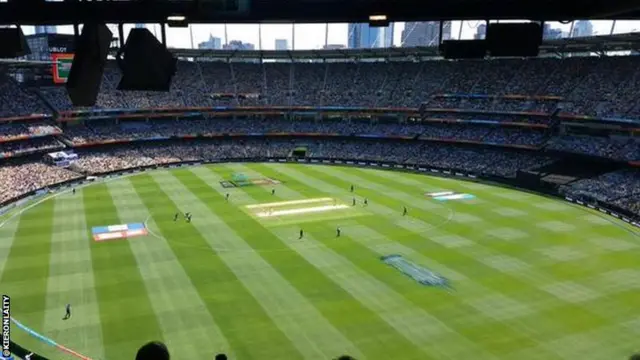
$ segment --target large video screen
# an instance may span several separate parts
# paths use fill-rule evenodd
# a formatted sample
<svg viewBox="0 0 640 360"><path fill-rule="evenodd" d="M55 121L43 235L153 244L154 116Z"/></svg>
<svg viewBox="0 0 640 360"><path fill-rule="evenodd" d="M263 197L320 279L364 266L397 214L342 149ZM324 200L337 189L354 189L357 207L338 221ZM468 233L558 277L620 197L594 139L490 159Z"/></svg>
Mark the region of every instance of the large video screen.
<svg viewBox="0 0 640 360"><path fill-rule="evenodd" d="M51 55L53 64L52 68L53 74L53 80L55 84L62 84L66 83L69 75L74 56L74 54L66 53L52 53Z"/></svg>

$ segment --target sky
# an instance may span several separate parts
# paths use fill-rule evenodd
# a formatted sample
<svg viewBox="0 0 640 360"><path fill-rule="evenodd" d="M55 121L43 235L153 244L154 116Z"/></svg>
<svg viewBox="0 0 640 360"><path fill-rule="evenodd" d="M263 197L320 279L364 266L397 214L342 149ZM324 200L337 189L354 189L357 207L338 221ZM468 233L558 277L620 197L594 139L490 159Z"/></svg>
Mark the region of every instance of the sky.
<svg viewBox="0 0 640 360"><path fill-rule="evenodd" d="M167 46L173 48L186 48L197 47L199 43L205 41L211 36L220 38L223 44L232 40L239 40L245 42L253 43L257 49L271 50L275 49L275 39L287 39L290 49L303 50L323 48L325 41L325 35L328 44L339 44L346 45L348 40L348 23L335 23L333 24L264 24L260 26L256 24L227 24L225 37L225 24L200 24L192 25L188 28L167 28ZM452 39L472 39L481 21L453 21L452 26ZM613 33L624 33L640 31L640 21L616 21ZM610 33L613 21L607 20L592 21L595 35L605 35ZM396 22L394 32L394 46L401 46L401 34L405 26L404 22ZM571 25L554 22L550 22L551 28L559 28L563 31L568 33ZM145 24L150 31L160 37L160 26L155 24ZM57 31L61 33L73 33L73 26L58 26ZM34 26L23 26L24 33L28 35L34 33ZM130 24L124 26L125 36L134 25ZM117 26L110 25L111 29L117 37ZM189 34L193 33L193 41Z"/></svg>

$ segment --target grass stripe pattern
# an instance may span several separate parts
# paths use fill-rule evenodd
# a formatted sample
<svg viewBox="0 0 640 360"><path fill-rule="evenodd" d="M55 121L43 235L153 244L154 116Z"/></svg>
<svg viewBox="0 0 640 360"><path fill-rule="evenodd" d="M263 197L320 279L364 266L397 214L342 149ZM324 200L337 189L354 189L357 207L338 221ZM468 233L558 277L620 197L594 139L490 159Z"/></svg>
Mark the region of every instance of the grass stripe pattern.
<svg viewBox="0 0 640 360"><path fill-rule="evenodd" d="M638 349L640 333L640 234L631 226L597 212L552 199L480 183L383 170L315 165L267 163L259 164L222 164L154 171L128 177L101 180L74 193L60 192L0 218L0 291L12 297L12 315L31 329L93 359L131 359L140 345L153 339L165 342L176 359L210 357L222 351L234 359L331 359L345 353L360 359L459 359L464 358L546 360L579 358L589 360L625 358ZM395 254L449 280L452 289L424 286L379 260L381 256ZM142 223L147 235L95 242L92 228ZM14 327L13 340L34 351L59 359L73 359ZM437 201L428 193L471 194L472 198ZM240 177L251 180L236 188L223 187L221 182ZM72 306L72 318L63 321L65 303ZM265 179L278 180L279 184L267 185Z"/></svg>

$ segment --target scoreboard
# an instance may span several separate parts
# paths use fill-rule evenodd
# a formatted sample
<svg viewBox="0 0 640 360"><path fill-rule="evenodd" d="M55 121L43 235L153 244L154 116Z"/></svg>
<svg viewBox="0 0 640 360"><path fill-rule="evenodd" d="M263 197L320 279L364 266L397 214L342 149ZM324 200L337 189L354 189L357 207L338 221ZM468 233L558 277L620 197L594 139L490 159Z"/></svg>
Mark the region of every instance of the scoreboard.
<svg viewBox="0 0 640 360"><path fill-rule="evenodd" d="M53 82L56 84L62 84L66 83L69 75L74 56L74 54L66 53L51 53L52 64Z"/></svg>
<svg viewBox="0 0 640 360"><path fill-rule="evenodd" d="M42 63L48 63L46 74L42 71L43 69L39 67L30 71L22 70L22 77L24 81L39 86L64 85L67 81L75 50L75 36L70 34L58 34L44 33L24 36L31 50L31 54L25 56L25 60L29 60Z"/></svg>
<svg viewBox="0 0 640 360"><path fill-rule="evenodd" d="M67 82L68 77L75 51L75 36L68 34L47 34L47 49L50 55L50 58L52 62L52 76L54 84L63 84Z"/></svg>

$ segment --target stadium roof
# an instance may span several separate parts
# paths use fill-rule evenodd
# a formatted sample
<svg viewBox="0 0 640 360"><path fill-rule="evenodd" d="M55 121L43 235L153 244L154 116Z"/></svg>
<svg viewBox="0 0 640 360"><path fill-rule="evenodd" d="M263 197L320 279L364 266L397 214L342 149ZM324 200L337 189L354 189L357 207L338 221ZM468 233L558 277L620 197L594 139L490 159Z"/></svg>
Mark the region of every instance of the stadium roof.
<svg viewBox="0 0 640 360"><path fill-rule="evenodd" d="M245 22L366 22L371 14L382 14L387 16L389 21L433 20L448 20L522 19L559 21L578 19L640 19L640 7L635 0L452 0L429 1L409 0L138 0L87 1L71 0L47 2L40 0L11 0L0 3L0 24L69 24L93 20L111 23L153 23L166 22L168 16L185 15L189 23Z"/></svg>
<svg viewBox="0 0 640 360"><path fill-rule="evenodd" d="M244 60L265 58L270 59L294 59L298 60L313 59L352 59L356 60L363 59L392 59L423 58L439 56L438 47L416 47L352 49L312 50L279 51L275 50L216 50L194 49L171 49L178 57L187 58L204 58L229 60L233 59ZM640 32L633 33L576 38L568 38L545 41L540 48L541 55L550 54L583 53L603 53L615 51L640 51Z"/></svg>
<svg viewBox="0 0 640 360"><path fill-rule="evenodd" d="M407 48L340 49L324 50L303 50L287 51L265 50L261 51L255 50L219 50L197 49L168 49L180 58L195 58L227 61L232 60L247 61L265 59L302 61L307 60L339 60L390 59L419 59L439 56L437 47L412 47ZM541 55L557 55L573 53L601 53L621 51L633 51L640 52L640 32L624 34L576 38L568 38L545 41L541 47ZM35 68L39 67L50 68L51 61L33 61L9 59L0 59L0 67L21 68ZM115 55L117 49L111 49L111 54Z"/></svg>
<svg viewBox="0 0 640 360"><path fill-rule="evenodd" d="M288 51L266 50L220 50L198 49L168 49L178 57L206 59L226 61L231 60L247 61L264 59L305 61L306 60L337 60L396 59L415 59L435 57L439 56L438 47L408 47L406 48L338 49L326 50L302 50ZM567 38L544 41L540 51L541 55L558 55L574 53L602 53L622 51L633 51L640 52L640 32L632 33L576 38ZM51 61L35 61L8 59L0 59L0 67L21 68L50 67ZM110 50L112 55L116 55L117 49Z"/></svg>

